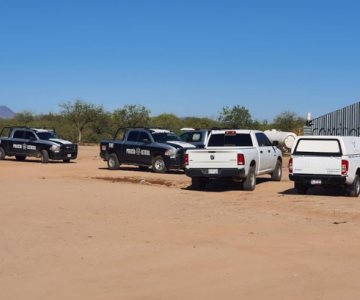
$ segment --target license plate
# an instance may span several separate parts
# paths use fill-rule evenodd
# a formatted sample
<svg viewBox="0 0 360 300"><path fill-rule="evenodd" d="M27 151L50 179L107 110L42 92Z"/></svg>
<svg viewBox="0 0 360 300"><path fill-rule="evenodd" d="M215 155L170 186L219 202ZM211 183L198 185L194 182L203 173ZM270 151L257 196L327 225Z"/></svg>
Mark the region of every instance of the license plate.
<svg viewBox="0 0 360 300"><path fill-rule="evenodd" d="M312 185L321 185L322 183L321 179L312 179L311 182Z"/></svg>
<svg viewBox="0 0 360 300"><path fill-rule="evenodd" d="M208 174L218 174L218 169L208 169Z"/></svg>
<svg viewBox="0 0 360 300"><path fill-rule="evenodd" d="M70 158L71 158L71 154L67 154L67 157Z"/></svg>

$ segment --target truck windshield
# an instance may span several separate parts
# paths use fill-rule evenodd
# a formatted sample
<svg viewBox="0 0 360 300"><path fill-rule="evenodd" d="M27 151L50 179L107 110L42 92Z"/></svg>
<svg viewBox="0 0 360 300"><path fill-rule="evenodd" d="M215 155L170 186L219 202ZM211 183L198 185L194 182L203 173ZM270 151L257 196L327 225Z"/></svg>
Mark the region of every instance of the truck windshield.
<svg viewBox="0 0 360 300"><path fill-rule="evenodd" d="M253 145L250 134L236 134L232 135L220 134L212 134L210 137L208 144L209 147L213 147L236 146L240 147L253 146Z"/></svg>
<svg viewBox="0 0 360 300"><path fill-rule="evenodd" d="M294 151L293 155L304 155L325 156L341 156L342 154L340 143L337 139L300 139L297 144Z"/></svg>
<svg viewBox="0 0 360 300"><path fill-rule="evenodd" d="M175 134L171 132L152 132L152 136L153 136L155 142L157 142L162 143L170 141L181 141L181 139Z"/></svg>
<svg viewBox="0 0 360 300"><path fill-rule="evenodd" d="M39 138L39 139L44 140L56 139L57 137L55 133L53 132L38 132L36 133Z"/></svg>

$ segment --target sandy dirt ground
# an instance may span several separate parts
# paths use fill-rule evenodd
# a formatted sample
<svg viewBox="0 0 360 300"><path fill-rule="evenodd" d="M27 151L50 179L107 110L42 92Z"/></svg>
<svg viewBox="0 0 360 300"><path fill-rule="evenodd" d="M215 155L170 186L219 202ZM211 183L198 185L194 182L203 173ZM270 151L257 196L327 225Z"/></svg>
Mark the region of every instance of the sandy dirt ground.
<svg viewBox="0 0 360 300"><path fill-rule="evenodd" d="M154 174L149 171L140 171L135 167L125 167L117 171L110 171L98 155L98 147L80 147L79 159L70 164L56 163L42 164L35 160L17 162L10 158L0 163L0 299L8 300L75 299L314 299L360 299L360 199L343 196L336 192L327 193L320 189L310 190L308 195L296 195L285 168L282 182L271 182L268 175L258 180L255 192L244 192L235 185L211 184L205 192L189 190L190 180L181 171L168 174Z"/></svg>

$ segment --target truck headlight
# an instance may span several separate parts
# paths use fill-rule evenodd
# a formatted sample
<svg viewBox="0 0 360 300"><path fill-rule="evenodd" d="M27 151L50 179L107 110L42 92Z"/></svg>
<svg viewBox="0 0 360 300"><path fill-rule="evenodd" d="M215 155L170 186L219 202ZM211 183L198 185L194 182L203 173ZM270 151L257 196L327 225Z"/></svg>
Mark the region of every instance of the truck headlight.
<svg viewBox="0 0 360 300"><path fill-rule="evenodd" d="M56 152L60 152L60 146L58 145L52 145L50 148L51 151Z"/></svg>
<svg viewBox="0 0 360 300"><path fill-rule="evenodd" d="M174 149L170 149L166 150L164 154L167 156L169 156L171 158L175 158L177 153L178 152Z"/></svg>

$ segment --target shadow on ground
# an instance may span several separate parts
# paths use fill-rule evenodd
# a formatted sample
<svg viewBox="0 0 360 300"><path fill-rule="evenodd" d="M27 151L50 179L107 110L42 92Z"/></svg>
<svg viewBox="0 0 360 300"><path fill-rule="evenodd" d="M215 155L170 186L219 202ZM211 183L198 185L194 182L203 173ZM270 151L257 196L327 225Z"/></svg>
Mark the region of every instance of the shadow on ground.
<svg viewBox="0 0 360 300"><path fill-rule="evenodd" d="M347 194L344 188L338 187L333 187L325 189L325 188L319 186L315 186L308 189L306 194L299 194L297 190L294 188L288 189L281 192L279 192L279 194L284 195L299 195L324 196L331 196L342 197L347 195Z"/></svg>

